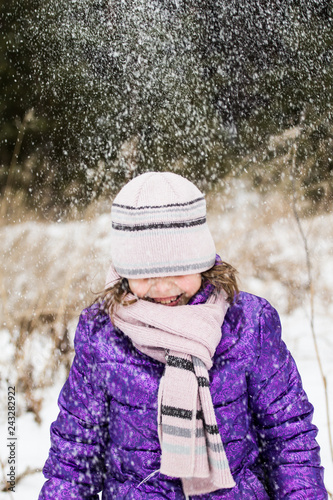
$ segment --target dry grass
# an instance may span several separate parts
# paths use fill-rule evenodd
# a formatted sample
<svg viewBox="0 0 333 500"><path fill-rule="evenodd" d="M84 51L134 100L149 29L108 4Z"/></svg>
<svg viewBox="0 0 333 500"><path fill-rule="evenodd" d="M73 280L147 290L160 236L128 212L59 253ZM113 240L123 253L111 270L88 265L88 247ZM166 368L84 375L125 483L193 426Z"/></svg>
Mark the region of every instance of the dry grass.
<svg viewBox="0 0 333 500"><path fill-rule="evenodd" d="M70 324L76 322L81 310L95 299L93 291L98 291L103 287L104 274L108 261L108 242L109 218L105 217L105 224L90 222L59 224L45 224L30 222L3 226L0 230L1 238L4 243L0 269L0 286L1 300L0 313L2 336L6 335L13 349L11 359L4 359L0 368L2 373L1 384L9 383L16 386L17 392L24 395L24 402L17 412L28 411L34 412L36 421L40 420L43 389L53 383L60 369L64 369L68 372L73 356L73 333L75 328Z"/></svg>
<svg viewBox="0 0 333 500"><path fill-rule="evenodd" d="M208 222L215 237L217 249L223 259L235 266L239 272L241 288L263 295L277 307L280 312L289 313L304 303L305 295L310 291L306 269L306 257L303 244L293 212L290 190L278 190L260 195L254 192L249 196L244 196L244 192L251 191L250 182L245 178L231 184L229 193L211 195L208 200L209 212ZM326 255L333 255L333 242L325 238L328 225L333 226L333 216L325 214L314 218L306 218L302 221L308 241L313 266L315 294L322 302L328 305L332 302L332 287L324 273L324 260Z"/></svg>

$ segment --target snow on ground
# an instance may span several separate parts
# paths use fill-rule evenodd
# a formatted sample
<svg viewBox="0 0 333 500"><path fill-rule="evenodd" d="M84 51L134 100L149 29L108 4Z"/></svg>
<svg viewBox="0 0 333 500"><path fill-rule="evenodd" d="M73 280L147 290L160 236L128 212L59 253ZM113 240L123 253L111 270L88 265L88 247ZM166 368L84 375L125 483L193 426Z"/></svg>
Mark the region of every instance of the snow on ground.
<svg viewBox="0 0 333 500"><path fill-rule="evenodd" d="M328 444L328 431L323 384L317 363L310 325L310 305L303 244L289 206L278 198L263 199L254 193L247 193L246 186L239 185L228 195L211 197L209 201L209 224L214 235L218 251L224 259L239 270L242 289L266 297L280 313L283 329L283 337L296 360L308 397L315 407L314 422L319 428L318 441L321 447L322 462L326 470L325 481L328 490L333 492L333 463ZM78 312L92 300L90 289L99 290L103 285L104 274L108 266L110 241L109 235L110 217L104 214L89 221L46 224L28 222L2 228L0 234L4 247L1 269L2 299L1 311L3 328L0 332L0 402L2 409L6 403L5 385L16 377L19 369L26 369L23 360L21 368L14 363L14 349L12 339L17 339L19 328L25 325L23 319L30 314L37 319L42 310L55 313L57 318L68 316L70 338L72 343ZM333 214L319 216L303 223L310 251L312 265L315 321L314 325L329 392L331 409L333 414L333 338L332 334L333 303L332 299L333 243L332 238ZM64 370L59 370L53 384L42 391L41 423L35 422L33 413L27 411L21 394L16 395L21 414L17 419L17 476L28 468L40 470L17 481L15 494L0 492L0 500L36 500L44 479L40 471L48 454L50 425L57 415L57 398L65 377ZM32 334L25 342L25 354L39 377L45 376L48 356L52 353L52 344L48 338ZM0 410L0 459L8 468L6 450L7 436L6 411Z"/></svg>

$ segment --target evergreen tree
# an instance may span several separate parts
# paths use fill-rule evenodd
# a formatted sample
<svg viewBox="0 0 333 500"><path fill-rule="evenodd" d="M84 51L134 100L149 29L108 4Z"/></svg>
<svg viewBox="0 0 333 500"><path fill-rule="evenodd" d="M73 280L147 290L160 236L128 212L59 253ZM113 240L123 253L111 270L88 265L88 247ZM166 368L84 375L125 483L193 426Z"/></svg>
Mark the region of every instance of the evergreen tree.
<svg viewBox="0 0 333 500"><path fill-rule="evenodd" d="M270 135L300 123L306 117L308 125L330 115L332 102L332 5L324 0L297 1L249 0L234 1L210 0L175 1L171 0L83 0L72 2L65 0L21 0L20 7L13 1L2 4L1 11L4 36L2 43L1 141L2 184L5 184L18 132L18 123L33 107L35 115L26 128L18 163L23 175L16 176L15 187L23 189L40 204L84 203L106 190L116 191L127 178L146 170L172 169L187 176L207 190L231 169L242 168L241 158L266 144Z"/></svg>

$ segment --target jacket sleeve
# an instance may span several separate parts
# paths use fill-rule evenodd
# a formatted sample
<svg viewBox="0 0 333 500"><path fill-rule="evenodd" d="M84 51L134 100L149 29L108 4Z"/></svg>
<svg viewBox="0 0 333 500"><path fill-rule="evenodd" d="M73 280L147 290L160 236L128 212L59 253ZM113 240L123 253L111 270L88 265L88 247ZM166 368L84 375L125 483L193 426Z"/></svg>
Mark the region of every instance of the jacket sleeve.
<svg viewBox="0 0 333 500"><path fill-rule="evenodd" d="M39 500L63 500L71 498L78 500L98 500L98 492L102 491L104 471L104 456L108 433L108 425L107 398L102 385L102 378L98 366L95 362L89 340L89 326L91 322L86 313L82 313L76 332L74 344L76 354L70 372L69 377L61 391L58 402L60 410L57 420L51 425L51 449L43 470L44 476L49 479L45 483L39 495Z"/></svg>
<svg viewBox="0 0 333 500"><path fill-rule="evenodd" d="M309 402L303 389L301 379L294 360L281 338L281 326L278 314L268 303L262 310L260 318L260 337L261 349L255 368L248 374L250 403L261 452L260 461L265 474L266 485L270 498L277 500L287 498L291 500L302 498L321 500L327 498L327 493L323 481L323 469L320 465L319 447L316 441L317 429L312 423L313 407Z"/></svg>

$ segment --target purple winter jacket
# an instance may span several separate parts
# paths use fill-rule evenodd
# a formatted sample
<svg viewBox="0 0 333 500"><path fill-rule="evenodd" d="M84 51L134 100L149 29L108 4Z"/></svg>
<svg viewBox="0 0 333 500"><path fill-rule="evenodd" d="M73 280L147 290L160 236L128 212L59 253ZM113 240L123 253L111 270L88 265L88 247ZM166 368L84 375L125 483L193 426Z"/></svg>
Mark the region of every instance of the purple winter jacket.
<svg viewBox="0 0 333 500"><path fill-rule="evenodd" d="M161 452L157 432L157 392L164 365L137 350L126 336L112 325L109 317L97 304L83 311L78 325L75 340L76 355L68 378L60 394L59 400L60 414L51 427L51 449L43 471L47 479L38 500L96 499L102 490L102 500L153 500L157 499L178 500L185 498L178 478L168 477L158 472ZM236 487L198 496L192 496L190 500L265 500L269 499L314 500L328 499L323 482L323 469L320 465L319 448L315 440L317 429L311 422L313 409L306 396L294 361L281 338L281 328L278 314L265 299L241 292L236 302L229 307L222 328L222 337L214 356L214 364L209 372L211 391L217 422ZM199 293L191 303L206 301L205 293ZM142 481L155 471L151 478Z"/></svg>

